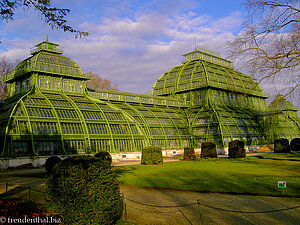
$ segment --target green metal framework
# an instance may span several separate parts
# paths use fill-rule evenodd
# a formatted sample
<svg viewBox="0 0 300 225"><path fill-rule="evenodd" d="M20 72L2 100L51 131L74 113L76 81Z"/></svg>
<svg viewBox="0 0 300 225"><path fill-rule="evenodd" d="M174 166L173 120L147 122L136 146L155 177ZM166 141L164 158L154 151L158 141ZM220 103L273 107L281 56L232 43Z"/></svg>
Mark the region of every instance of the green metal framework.
<svg viewBox="0 0 300 225"><path fill-rule="evenodd" d="M197 50L184 55L186 60L182 64L171 69L162 75L155 83L153 89L153 95L145 95L111 91L87 89L85 82L91 78L91 73L83 73L78 65L72 60L62 55L62 51L57 44L45 41L38 44L32 49L31 56L20 63L11 74L5 75L3 79L8 85L9 94L0 105L0 152L2 157L15 157L37 155L92 153L102 150L114 152L140 151L142 147L152 145L159 146L165 149L180 149L188 146L199 147L203 141L214 141L220 147L228 146L229 141L236 139L245 140L248 145L256 144L263 140L263 125L271 119L263 113L267 110L265 98L267 97L257 83L253 79L246 75L233 70L230 66L230 61L206 52ZM280 121L286 120L294 121L294 130L299 132L299 120L295 114L295 108L287 110L283 109L278 114ZM285 115L283 120L281 115Z"/></svg>
<svg viewBox="0 0 300 225"><path fill-rule="evenodd" d="M180 100L169 98L145 95L111 91L97 90L88 90L90 95L98 98L103 101L108 101L121 109L133 117L138 124L142 127L146 135L148 144L152 145L159 146L165 149L182 148L190 145L190 135L186 118L186 114L184 109L188 108L189 105Z"/></svg>
<svg viewBox="0 0 300 225"><path fill-rule="evenodd" d="M258 83L249 76L234 70L230 67L230 61L218 57L207 53L197 50L184 55L186 59L182 64L171 69L163 74L155 83L153 89L153 94L161 96L177 96L182 98L189 97L186 100L191 102L192 105L199 105L198 98L193 99L192 96L182 95L185 92L193 92L200 89L214 88L215 89L233 93L241 93L261 99L267 98L268 96L264 94ZM248 106L247 100L243 100L247 106Z"/></svg>
<svg viewBox="0 0 300 225"><path fill-rule="evenodd" d="M290 102L285 99L283 95L277 95L275 100L270 103L268 107L269 111L264 114L264 121L265 131L264 135L267 141L271 141L280 138L286 138L290 141L296 137L300 137L300 120L297 116L298 109Z"/></svg>
<svg viewBox="0 0 300 225"><path fill-rule="evenodd" d="M229 142L236 139L245 140L247 145L259 144L262 140L261 137L262 127L256 115L260 112L267 110L266 101L267 96L260 87L257 82L250 77L231 68L231 62L218 56L197 49L194 51L185 55L185 60L182 64L171 69L163 74L156 82L153 87L153 94L157 96L171 96L190 104L188 111L189 117L190 127L192 134L192 142L194 147L200 147L203 141L213 141L220 147L228 146Z"/></svg>
<svg viewBox="0 0 300 225"><path fill-rule="evenodd" d="M113 152L140 151L143 146L152 145L160 146L164 148L182 148L189 145L190 138L184 114L179 107L188 107L185 103L176 99L119 93L97 91L86 89L86 81L92 76L83 73L78 65L70 59L62 55L62 51L58 49L58 45L48 42L41 42L32 51L32 56L21 62L15 69L12 74L3 77L4 81L8 84L9 92L8 96L1 105L1 141L2 147L1 156L20 157L18 156L37 155L70 154L95 152L102 150Z"/></svg>

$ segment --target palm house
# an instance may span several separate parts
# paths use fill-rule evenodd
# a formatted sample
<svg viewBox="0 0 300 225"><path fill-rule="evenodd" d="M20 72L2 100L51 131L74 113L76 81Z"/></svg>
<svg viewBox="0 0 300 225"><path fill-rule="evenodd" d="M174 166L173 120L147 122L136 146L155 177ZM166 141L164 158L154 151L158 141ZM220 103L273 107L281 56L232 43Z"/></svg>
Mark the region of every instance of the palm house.
<svg viewBox="0 0 300 225"><path fill-rule="evenodd" d="M4 76L3 80L8 86L8 96L0 103L0 149L1 157L11 157L64 155L90 153L105 151L114 153L125 152L139 152L143 147L151 145L159 146L165 149L182 149L189 146L200 148L202 141L212 141L216 143L219 149L225 148L232 139L245 140L246 145L255 145L268 140L272 142L274 137L286 133L287 126L293 123L293 128L288 138L299 136L299 120L296 113L297 109L288 103L280 105L280 110L275 110L271 103L268 110L266 102L267 96L260 87L257 82L250 77L231 68L231 62L213 53L197 49L190 53L184 55L185 59L183 63L162 74L153 85L153 95L148 95L102 90L88 89L85 82L92 78L90 73L83 73L80 67L71 59L63 55L59 45L44 40L31 50L31 56L19 63L12 73ZM273 135L264 136L265 132L264 127L265 123L272 120L271 113L265 114L267 110L275 111L280 125L280 132Z"/></svg>

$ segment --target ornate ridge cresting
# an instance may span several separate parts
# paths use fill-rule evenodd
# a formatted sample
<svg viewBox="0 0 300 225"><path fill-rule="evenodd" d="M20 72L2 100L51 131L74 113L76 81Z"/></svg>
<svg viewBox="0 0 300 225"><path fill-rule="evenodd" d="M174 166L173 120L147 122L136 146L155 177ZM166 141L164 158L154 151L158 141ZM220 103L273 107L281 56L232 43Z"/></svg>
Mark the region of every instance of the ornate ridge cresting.
<svg viewBox="0 0 300 225"><path fill-rule="evenodd" d="M36 45L31 50L31 54L33 55L41 51L48 51L53 53L62 54L63 52L63 48L58 48L59 45L58 44L47 41L44 41Z"/></svg>
<svg viewBox="0 0 300 225"><path fill-rule="evenodd" d="M226 67L231 68L231 61L228 60L221 57L221 54L218 52L213 51L209 49L202 47L198 45L195 45L195 50L191 52L187 53L183 55L185 58L185 62L187 62L191 60L196 60L198 59L206 61L220 65Z"/></svg>
<svg viewBox="0 0 300 225"><path fill-rule="evenodd" d="M91 79L91 73L83 73L78 65L74 61L69 58L62 55L63 52L59 45L48 41L43 41L35 46L31 51L32 56L24 60L18 64L11 74L3 74L3 81L7 83L14 82L19 79L22 79L21 76L27 76L28 73L35 72L54 75L64 77L72 77L76 79Z"/></svg>

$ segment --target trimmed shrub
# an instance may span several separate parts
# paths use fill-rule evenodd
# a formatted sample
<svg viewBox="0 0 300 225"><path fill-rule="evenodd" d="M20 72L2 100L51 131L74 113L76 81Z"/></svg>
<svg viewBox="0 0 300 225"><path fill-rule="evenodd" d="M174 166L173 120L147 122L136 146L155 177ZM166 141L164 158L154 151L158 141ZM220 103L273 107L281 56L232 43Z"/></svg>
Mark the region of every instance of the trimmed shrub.
<svg viewBox="0 0 300 225"><path fill-rule="evenodd" d="M94 153L94 157L95 157L105 162L109 163L110 166L112 162L112 158L111 155L107 152L102 151L100 152L99 152L95 154Z"/></svg>
<svg viewBox="0 0 300 225"><path fill-rule="evenodd" d="M141 164L146 165L157 164L161 164L163 163L162 150L160 147L150 146L142 149Z"/></svg>
<svg viewBox="0 0 300 225"><path fill-rule="evenodd" d="M229 152L228 157L231 158L242 158L246 156L246 151L244 147L244 141L236 140L229 142L229 150L228 150Z"/></svg>
<svg viewBox="0 0 300 225"><path fill-rule="evenodd" d="M183 160L195 160L196 158L196 156L194 148L190 147L185 147L184 149L184 153Z"/></svg>
<svg viewBox="0 0 300 225"><path fill-rule="evenodd" d="M290 151L289 147L289 143L288 139L282 138L278 138L280 139L275 140L274 145L274 152L277 153L289 153Z"/></svg>
<svg viewBox="0 0 300 225"><path fill-rule="evenodd" d="M293 151L300 151L300 138L295 138L291 140L290 145L290 150Z"/></svg>
<svg viewBox="0 0 300 225"><path fill-rule="evenodd" d="M46 158L45 166L45 170L49 173L51 173L53 169L54 166L59 163L63 161L62 160L60 157L56 156L53 156L49 157L47 160Z"/></svg>
<svg viewBox="0 0 300 225"><path fill-rule="evenodd" d="M203 142L201 145L201 158L216 158L218 157L216 148L216 144L212 142Z"/></svg>
<svg viewBox="0 0 300 225"><path fill-rule="evenodd" d="M114 224L121 218L122 212L122 207L119 186L115 175L108 163L91 156L74 156L66 159L53 168L52 172L46 181L45 193L52 210L62 216L64 224L106 224L104 225Z"/></svg>

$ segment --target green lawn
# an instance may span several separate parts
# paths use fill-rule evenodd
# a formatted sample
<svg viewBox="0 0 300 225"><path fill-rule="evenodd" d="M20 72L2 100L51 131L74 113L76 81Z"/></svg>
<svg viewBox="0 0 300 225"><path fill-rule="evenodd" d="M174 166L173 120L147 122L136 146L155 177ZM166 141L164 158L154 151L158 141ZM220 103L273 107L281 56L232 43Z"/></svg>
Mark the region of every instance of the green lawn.
<svg viewBox="0 0 300 225"><path fill-rule="evenodd" d="M196 161L191 161L169 162L162 165L153 165L147 166L143 165L116 167L114 169L118 176L118 179L121 185L140 187L187 190L193 191L221 193L240 194L266 195L271 196L300 196L300 153L288 153L276 154L272 154L262 155L254 157L248 157L240 159L216 158L218 159L199 159ZM278 181L286 181L288 186L284 189L278 188Z"/></svg>

